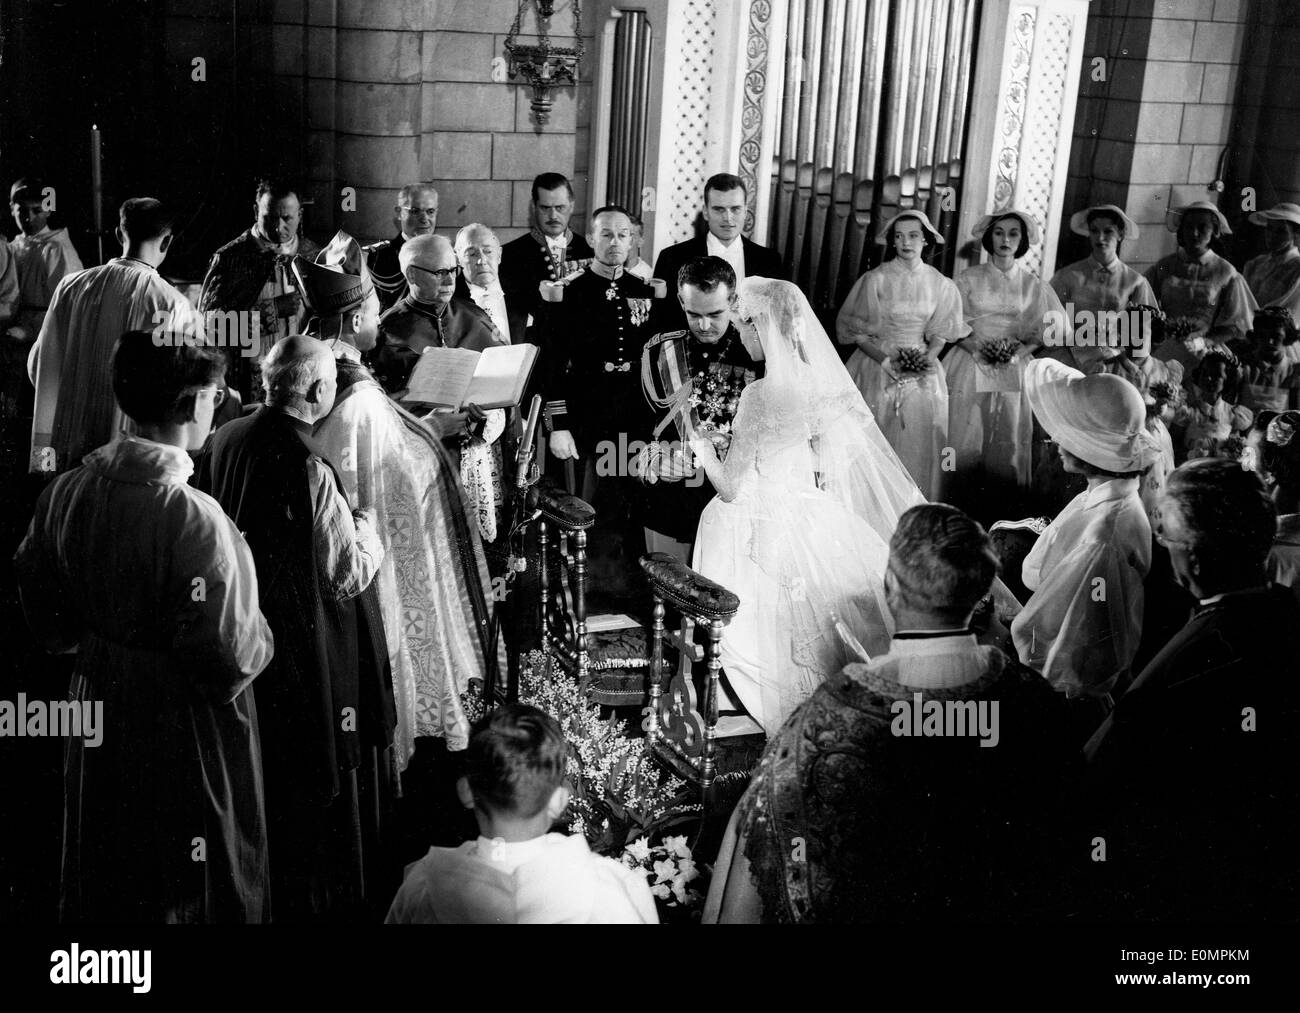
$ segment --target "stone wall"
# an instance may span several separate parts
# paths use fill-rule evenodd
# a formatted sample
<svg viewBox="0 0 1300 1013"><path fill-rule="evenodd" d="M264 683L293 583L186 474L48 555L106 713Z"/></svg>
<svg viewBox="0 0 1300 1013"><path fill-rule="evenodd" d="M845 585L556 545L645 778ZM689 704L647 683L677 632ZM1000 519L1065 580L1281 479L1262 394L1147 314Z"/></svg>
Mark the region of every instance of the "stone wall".
<svg viewBox="0 0 1300 1013"><path fill-rule="evenodd" d="M505 56L503 44L519 6L514 0L338 0L334 3L275 0L272 13L276 85L305 140L304 169L319 203L312 216L314 233L342 225L367 241L392 235L395 191L408 181L431 181L440 191L439 233L450 234L472 220L490 225L505 242L527 229L531 179L542 171L559 171L573 176L580 210L584 205L589 145L590 87L594 57L590 22L583 26L588 51L578 86L555 89L551 121L541 129L531 121L529 88L494 77L493 59ZM565 45L572 25L568 4L561 4L552 23L553 38ZM339 209L341 188L355 187L358 207L351 215ZM534 30L531 5L523 25L524 38Z"/></svg>
<svg viewBox="0 0 1300 1013"><path fill-rule="evenodd" d="M1071 185L1066 214L1092 203L1117 203L1142 226L1139 240L1125 244L1121 256L1140 271L1176 248L1174 236L1164 227L1168 208L1197 200L1218 200L1218 194L1207 187L1219 177L1219 163L1230 136L1232 110L1245 32L1246 0L1096 0L1091 11L1071 165ZM1058 264L1086 255L1082 242L1063 244ZM1094 55L1107 59L1105 81L1090 80Z"/></svg>

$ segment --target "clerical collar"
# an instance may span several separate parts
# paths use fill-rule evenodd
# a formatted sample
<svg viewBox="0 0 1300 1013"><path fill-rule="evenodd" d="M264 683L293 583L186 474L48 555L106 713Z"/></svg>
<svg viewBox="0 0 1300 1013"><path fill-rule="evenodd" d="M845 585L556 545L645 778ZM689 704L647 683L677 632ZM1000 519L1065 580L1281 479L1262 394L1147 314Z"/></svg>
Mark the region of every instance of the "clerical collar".
<svg viewBox="0 0 1300 1013"><path fill-rule="evenodd" d="M921 640L969 636L973 635L973 631L967 627L942 630L900 630L894 633L892 640Z"/></svg>
<svg viewBox="0 0 1300 1013"><path fill-rule="evenodd" d="M361 363L362 359L362 353L355 346L341 338L332 338L325 342L331 346L332 350L336 353L336 357L342 357L356 363Z"/></svg>
<svg viewBox="0 0 1300 1013"><path fill-rule="evenodd" d="M258 226L256 225L249 230L250 234L262 249L271 251L280 256L290 256L296 254L299 246L299 238L296 234L283 244L277 244L263 234Z"/></svg>
<svg viewBox="0 0 1300 1013"><path fill-rule="evenodd" d="M430 317L441 319L445 317L450 307L450 299L446 303L426 302L419 299L413 294L409 294L407 298L411 308Z"/></svg>

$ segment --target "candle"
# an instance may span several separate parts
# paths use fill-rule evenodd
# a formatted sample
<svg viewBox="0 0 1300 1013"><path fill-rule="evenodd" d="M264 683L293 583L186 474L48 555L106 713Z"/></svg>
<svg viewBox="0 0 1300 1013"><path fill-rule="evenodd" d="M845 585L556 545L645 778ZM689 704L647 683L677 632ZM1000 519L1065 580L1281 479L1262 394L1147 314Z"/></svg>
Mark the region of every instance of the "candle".
<svg viewBox="0 0 1300 1013"><path fill-rule="evenodd" d="M92 213L95 233L102 232L103 223L102 208L103 195L102 190L101 135L97 125L92 125L91 138Z"/></svg>

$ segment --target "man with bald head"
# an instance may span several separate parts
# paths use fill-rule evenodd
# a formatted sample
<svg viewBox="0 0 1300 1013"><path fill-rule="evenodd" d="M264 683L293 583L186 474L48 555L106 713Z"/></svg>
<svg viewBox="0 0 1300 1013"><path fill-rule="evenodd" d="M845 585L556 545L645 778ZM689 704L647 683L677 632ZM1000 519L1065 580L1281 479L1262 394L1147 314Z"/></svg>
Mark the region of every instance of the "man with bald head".
<svg viewBox="0 0 1300 1013"><path fill-rule="evenodd" d="M362 364L362 352L373 348L379 322L373 287L355 240L340 231L315 262L295 261L294 272L313 317L312 325L335 354L339 380L332 410L315 427L312 434L328 460L337 462L344 490L351 505L375 510L387 555L374 582L383 614L397 707L396 759L399 770L405 770L420 737L444 739L451 749L464 749L470 728L459 702L472 680L487 681L490 667L487 624L490 584L483 547L472 526L479 511L470 507L472 490L458 481L467 460L494 455L482 436L462 441L469 427L490 423L485 413L447 413L420 420L391 399ZM437 237L418 237L407 244L408 251ZM444 436L454 444L446 449L437 436ZM496 432L505 424L498 417Z"/></svg>
<svg viewBox="0 0 1300 1013"><path fill-rule="evenodd" d="M392 394L404 390L418 356L427 347L469 348L478 352L492 345L509 343L508 337L496 328L488 314L469 300L454 295L460 268L453 244L444 237L432 235L413 238L404 243L399 257L401 269L411 290L380 317L381 344L371 358L371 365L382 385Z"/></svg>
<svg viewBox="0 0 1300 1013"><path fill-rule="evenodd" d="M389 796L387 750L395 725L390 671L378 601L370 584L385 556L372 511L350 511L335 467L321 458L312 437L313 427L328 415L335 402L337 369L331 348L315 338L297 335L278 340L261 365L266 402L255 411L217 430L202 481L246 537L256 565L262 609L275 639L275 657L255 692L263 746L274 921L296 921L364 917L397 870L383 867L377 815Z"/></svg>
<svg viewBox="0 0 1300 1013"><path fill-rule="evenodd" d="M439 203L438 191L430 184L417 182L405 185L399 192L394 210L399 232L392 238L366 247L367 266L373 279L382 310L386 310L408 293L407 281L399 259L401 249L408 240L418 236L430 236L435 232Z"/></svg>
<svg viewBox="0 0 1300 1013"><path fill-rule="evenodd" d="M622 537L625 562L634 572L643 537L640 529L631 527L630 510L641 494L630 478L628 446L651 428L641 382L642 349L651 335L648 325L655 289L623 269L634 243L634 230L628 211L613 204L599 209L591 217L588 235L595 257L581 273L562 286L548 286L539 324L544 338L540 381L548 401L549 450L559 460L574 460L582 481L576 492L597 508L597 515ZM595 502L597 477L602 478L602 499Z"/></svg>

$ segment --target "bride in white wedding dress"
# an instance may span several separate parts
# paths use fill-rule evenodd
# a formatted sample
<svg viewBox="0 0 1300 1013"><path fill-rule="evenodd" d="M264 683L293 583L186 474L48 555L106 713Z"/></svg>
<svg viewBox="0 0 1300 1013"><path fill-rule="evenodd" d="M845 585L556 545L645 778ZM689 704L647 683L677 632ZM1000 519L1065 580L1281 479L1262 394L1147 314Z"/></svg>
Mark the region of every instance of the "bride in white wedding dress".
<svg viewBox="0 0 1300 1013"><path fill-rule="evenodd" d="M722 663L730 685L751 717L771 734L829 676L854 659L835 627L838 620L872 656L887 651L893 627L883 588L889 540L903 511L925 500L883 435L803 294L790 282L749 277L738 285L738 325L746 344L760 343L766 363L766 377L745 387L734 422L732 442L721 462L710 439L698 433L690 444L717 493L702 515L695 542L694 569L738 594L741 604L722 641Z"/></svg>

